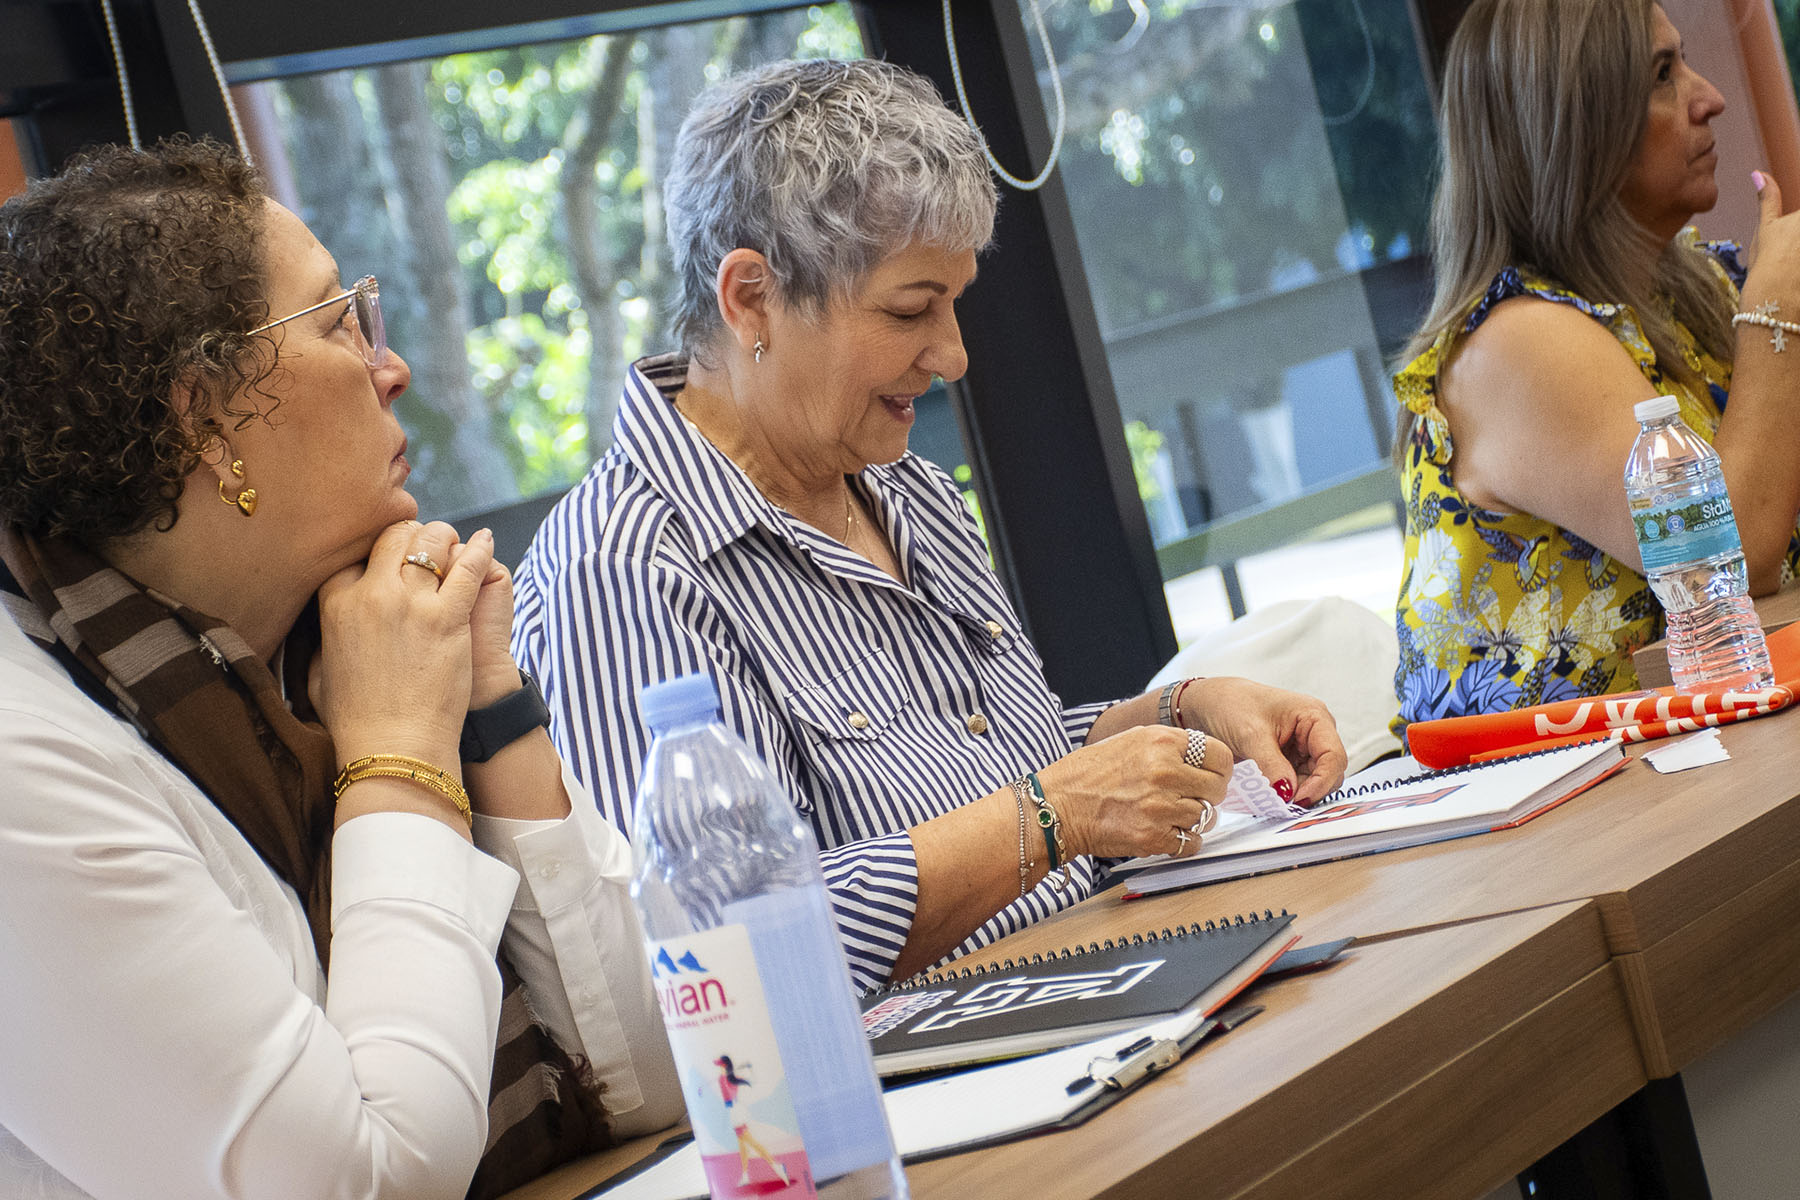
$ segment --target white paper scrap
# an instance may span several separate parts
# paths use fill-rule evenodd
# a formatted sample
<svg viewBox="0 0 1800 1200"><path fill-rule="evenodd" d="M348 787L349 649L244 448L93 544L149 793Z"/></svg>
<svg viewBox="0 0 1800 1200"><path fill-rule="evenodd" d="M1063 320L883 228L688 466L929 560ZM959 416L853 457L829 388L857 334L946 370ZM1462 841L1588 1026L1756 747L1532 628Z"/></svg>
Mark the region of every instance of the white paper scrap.
<svg viewBox="0 0 1800 1200"><path fill-rule="evenodd" d="M1718 729L1705 729L1671 741L1643 755L1643 759L1659 773L1668 774L1726 760L1731 757L1720 742Z"/></svg>

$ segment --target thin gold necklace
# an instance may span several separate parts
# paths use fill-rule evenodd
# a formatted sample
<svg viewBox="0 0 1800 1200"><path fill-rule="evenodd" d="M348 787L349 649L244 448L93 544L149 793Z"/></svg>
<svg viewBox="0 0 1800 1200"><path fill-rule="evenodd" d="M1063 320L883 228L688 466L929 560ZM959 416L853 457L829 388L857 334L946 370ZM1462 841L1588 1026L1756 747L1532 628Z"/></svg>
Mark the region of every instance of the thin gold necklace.
<svg viewBox="0 0 1800 1200"><path fill-rule="evenodd" d="M855 522L854 507L847 485L845 491L845 515L846 519L844 533L840 541L847 547ZM796 515L787 507L772 497L751 478L750 483L764 499L779 511L789 516ZM747 471L745 477L750 478Z"/></svg>

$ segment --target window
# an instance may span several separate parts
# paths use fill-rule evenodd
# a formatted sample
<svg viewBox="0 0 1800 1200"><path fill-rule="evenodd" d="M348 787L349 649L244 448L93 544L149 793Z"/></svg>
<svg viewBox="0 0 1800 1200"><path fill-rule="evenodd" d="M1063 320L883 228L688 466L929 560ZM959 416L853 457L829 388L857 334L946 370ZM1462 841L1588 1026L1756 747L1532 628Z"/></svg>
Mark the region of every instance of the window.
<svg viewBox="0 0 1800 1200"><path fill-rule="evenodd" d="M1400 564L1386 457L1395 412L1385 364L1423 311L1430 287L1424 252L1435 146L1432 104L1407 0L1308 0L1270 5L1214 0L1040 0L1068 107L1061 170L1142 497L1163 568L1172 617L1183 641L1228 616L1216 573L1197 584L1194 569L1225 565L1227 589L1239 586L1233 563L1316 532L1376 531L1340 557L1365 576L1342 586L1390 612ZM1055 103L1049 71L1037 49L1044 104L1054 122ZM1246 599L1251 606L1279 597L1273 586ZM1370 550L1387 557L1370 571Z"/></svg>
<svg viewBox="0 0 1800 1200"><path fill-rule="evenodd" d="M664 318L674 288L658 191L680 121L696 93L736 68L785 57L859 56L863 45L849 5L836 4L526 45L499 45L435 58L272 79L236 89L274 193L307 220L350 278L372 272L381 278L390 341L414 369L413 385L397 404L416 469L411 487L429 516L486 513L524 497L558 495L581 477L607 444L626 367L635 357L671 348ZM917 448L954 469L966 459L947 397L920 404ZM502 553L516 559L547 501Z"/></svg>

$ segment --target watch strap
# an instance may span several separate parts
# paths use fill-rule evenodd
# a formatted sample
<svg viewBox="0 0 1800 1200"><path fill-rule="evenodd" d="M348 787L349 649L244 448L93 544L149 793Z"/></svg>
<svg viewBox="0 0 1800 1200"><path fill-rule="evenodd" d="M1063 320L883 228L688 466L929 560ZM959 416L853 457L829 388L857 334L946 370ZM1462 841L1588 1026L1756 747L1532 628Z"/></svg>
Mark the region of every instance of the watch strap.
<svg viewBox="0 0 1800 1200"><path fill-rule="evenodd" d="M485 707L469 711L464 721L459 746L459 756L463 762L479 763L486 762L502 749L534 730L549 726L550 714L537 682L529 673L521 670L522 687Z"/></svg>

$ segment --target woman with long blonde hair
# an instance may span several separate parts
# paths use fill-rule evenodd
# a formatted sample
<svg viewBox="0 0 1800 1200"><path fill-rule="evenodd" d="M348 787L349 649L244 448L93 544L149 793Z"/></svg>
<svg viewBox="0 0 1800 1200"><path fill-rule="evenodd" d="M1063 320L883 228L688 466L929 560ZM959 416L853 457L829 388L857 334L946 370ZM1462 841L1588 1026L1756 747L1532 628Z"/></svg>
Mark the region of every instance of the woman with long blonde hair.
<svg viewBox="0 0 1800 1200"><path fill-rule="evenodd" d="M1447 55L1442 104L1442 171L1432 219L1437 285L1432 305L1395 378L1401 409L1396 451L1407 512L1406 563L1398 603L1400 724L1635 688L1631 651L1663 634L1663 614L1645 580L1622 486L1622 468L1636 431L1633 404L1664 392L1678 397L1684 420L1718 447L1737 514L1753 593L1774 591L1800 558L1800 429L1783 409L1783 396L1800 384L1800 354L1785 355L1773 328L1732 318L1800 320L1800 219L1784 215L1776 182L1754 172L1761 205L1756 266L1746 275L1737 245L1701 242L1687 223L1718 199L1712 120L1724 110L1720 93L1684 59L1680 34L1652 0L1477 0L1462 20Z"/></svg>

